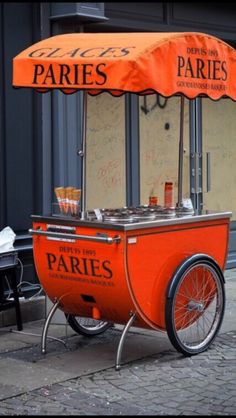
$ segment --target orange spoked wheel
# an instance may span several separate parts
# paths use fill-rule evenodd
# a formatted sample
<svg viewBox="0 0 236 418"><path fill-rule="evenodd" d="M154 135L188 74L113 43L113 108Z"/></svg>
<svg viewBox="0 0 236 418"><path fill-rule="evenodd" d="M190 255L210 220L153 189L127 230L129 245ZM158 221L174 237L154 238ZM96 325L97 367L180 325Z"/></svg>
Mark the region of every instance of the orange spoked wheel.
<svg viewBox="0 0 236 418"><path fill-rule="evenodd" d="M65 314L67 321L73 330L77 333L86 336L95 336L104 332L113 325L113 323L100 320L97 320L92 318L82 317L70 314Z"/></svg>
<svg viewBox="0 0 236 418"><path fill-rule="evenodd" d="M194 355L204 351L208 348L216 336L223 320L225 305L224 277L220 268L214 260L207 256L195 255L186 260L176 271L169 285L167 296L165 317L167 334L171 342L175 348L186 356Z"/></svg>

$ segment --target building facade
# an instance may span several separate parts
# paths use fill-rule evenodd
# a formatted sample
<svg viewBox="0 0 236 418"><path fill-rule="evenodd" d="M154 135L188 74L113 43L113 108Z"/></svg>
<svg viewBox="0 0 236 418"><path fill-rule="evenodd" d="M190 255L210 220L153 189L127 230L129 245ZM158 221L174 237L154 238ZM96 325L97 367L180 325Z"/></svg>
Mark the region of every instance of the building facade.
<svg viewBox="0 0 236 418"><path fill-rule="evenodd" d="M24 280L37 283L37 275L34 269L31 238L28 233L31 223L31 214L46 214L53 211L54 187L74 185L81 188L81 164L78 152L81 146L82 101L80 93L67 96L59 92L42 94L24 89L13 89L12 84L12 58L31 44L53 35L74 32L105 32L112 37L112 32L171 32L192 31L208 33L217 37L236 47L236 6L232 3L165 2L135 3L123 2L101 3L12 3L2 2L0 8L1 73L0 84L0 171L0 229L8 225L16 232L16 247L24 267ZM174 182L176 193L177 185L179 99L175 97L167 99L159 96L143 98L132 95L113 99L108 93L88 100L88 121L87 200L88 208L134 205L147 203L150 194L153 190L163 204L163 184L169 180ZM236 120L235 116L236 104L230 100L213 101L209 99L190 100L185 101L184 157L184 197L191 197L195 208L203 208L215 210L228 210L233 211L227 268L236 267L236 240L235 236L236 220L236 174L234 169L236 156ZM199 164L198 173L194 169L194 159L197 154Z"/></svg>

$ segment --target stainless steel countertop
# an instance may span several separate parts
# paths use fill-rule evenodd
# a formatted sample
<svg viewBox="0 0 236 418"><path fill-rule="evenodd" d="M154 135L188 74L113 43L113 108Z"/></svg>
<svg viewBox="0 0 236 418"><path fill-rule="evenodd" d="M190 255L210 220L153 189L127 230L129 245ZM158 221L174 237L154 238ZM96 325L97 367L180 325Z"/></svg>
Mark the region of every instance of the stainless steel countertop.
<svg viewBox="0 0 236 418"><path fill-rule="evenodd" d="M225 212L217 212L204 210L206 211L196 212L190 214L180 213L176 213L173 217L159 216L158 218L150 220L136 220L131 222L125 221L127 222L114 221L91 219L82 220L71 216L67 216L57 215L53 216L41 215L31 215L32 220L35 222L45 222L50 224L63 225L79 226L83 227L113 230L128 231L148 228L152 228L160 226L175 225L186 224L194 222L200 222L210 220L220 219L225 218L229 218L232 216L232 212L227 211Z"/></svg>

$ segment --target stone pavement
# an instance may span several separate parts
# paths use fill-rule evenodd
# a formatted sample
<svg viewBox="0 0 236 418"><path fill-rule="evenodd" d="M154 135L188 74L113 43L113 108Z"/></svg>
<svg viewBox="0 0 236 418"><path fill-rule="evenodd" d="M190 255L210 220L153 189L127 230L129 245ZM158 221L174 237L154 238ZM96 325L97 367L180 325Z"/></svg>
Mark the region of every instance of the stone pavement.
<svg viewBox="0 0 236 418"><path fill-rule="evenodd" d="M199 355L186 358L175 350L164 333L131 328L124 346L121 369L117 372L114 367L117 349L122 327L116 326L95 337L89 338L77 335L70 328L63 325L51 324L48 331L47 352L44 356L41 352L41 336L44 320L25 322L23 332L18 332L15 327L0 327L0 415L210 415L236 415L236 409L236 275L236 269L226 270L226 310L224 320L219 334L208 350Z"/></svg>

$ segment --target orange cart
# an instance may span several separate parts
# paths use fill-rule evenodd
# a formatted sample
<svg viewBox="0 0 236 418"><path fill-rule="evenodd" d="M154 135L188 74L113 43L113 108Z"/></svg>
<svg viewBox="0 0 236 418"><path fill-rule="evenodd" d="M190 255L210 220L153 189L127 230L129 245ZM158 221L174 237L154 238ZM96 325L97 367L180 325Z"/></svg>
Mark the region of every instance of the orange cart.
<svg viewBox="0 0 236 418"><path fill-rule="evenodd" d="M124 325L117 352L116 369L120 369L122 349L130 325L165 332L176 349L188 356L200 353L208 348L216 336L223 320L225 306L224 271L228 247L229 227L231 212L194 211L184 206L182 196L183 118L184 98L208 97L214 100L224 97L236 100L236 51L222 40L206 34L190 32L178 33L82 33L58 35L38 42L16 56L13 61L13 86L33 88L42 93L57 89L69 94L78 91L84 91L83 145L81 151L83 174L82 182L81 211L75 216L61 215L32 215L33 227L30 231L33 237L34 260L40 282L53 305L45 321L42 337L42 352L46 353L46 340L48 328L53 315L58 308L64 312L69 323L76 332L86 335L97 335L116 323ZM115 97L129 92L143 95L160 93L163 97L180 96L180 123L178 189L178 201L174 208L148 205L111 209L86 210L86 109L87 94L95 95L108 91ZM86 318L94 324L86 323Z"/></svg>

